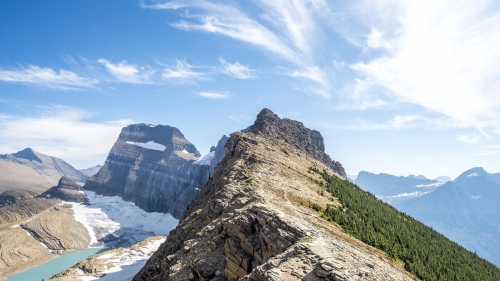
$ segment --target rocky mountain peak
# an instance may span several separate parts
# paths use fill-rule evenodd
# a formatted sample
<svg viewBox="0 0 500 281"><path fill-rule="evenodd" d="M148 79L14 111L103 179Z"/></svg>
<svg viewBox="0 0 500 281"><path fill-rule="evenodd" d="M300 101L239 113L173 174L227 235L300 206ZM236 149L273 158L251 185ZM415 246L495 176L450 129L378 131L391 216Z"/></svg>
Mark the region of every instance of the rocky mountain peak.
<svg viewBox="0 0 500 281"><path fill-rule="evenodd" d="M344 169L340 163L331 159L325 152L324 140L320 132L305 127L301 122L284 118L283 120L275 114L270 109L264 108L257 116L256 120L253 125L249 127L249 132L259 135L264 135L284 141L309 154L314 158L320 161L344 178L346 178L346 174Z"/></svg>
<svg viewBox="0 0 500 281"><path fill-rule="evenodd" d="M15 157L37 162L42 163L42 161L37 155L38 153L31 148L28 147L18 152L11 154Z"/></svg>

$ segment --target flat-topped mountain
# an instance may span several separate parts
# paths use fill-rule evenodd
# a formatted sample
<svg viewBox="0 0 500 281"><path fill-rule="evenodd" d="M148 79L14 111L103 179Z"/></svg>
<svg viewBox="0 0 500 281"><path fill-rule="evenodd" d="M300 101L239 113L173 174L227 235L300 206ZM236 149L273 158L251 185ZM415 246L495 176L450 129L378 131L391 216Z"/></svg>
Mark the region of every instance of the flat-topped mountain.
<svg viewBox="0 0 500 281"><path fill-rule="evenodd" d="M259 114L251 131L233 133L225 145L225 157L216 167L214 173L189 205L178 225L133 280L212 280L216 281L229 280L265 281L292 280L417 280L416 276L422 280L500 280L500 270L425 226L391 207L346 180L338 171L332 170L331 165L316 147L322 146L305 135L300 139L286 126L294 122L276 122L266 123L267 115L275 120L274 114L267 109Z"/></svg>
<svg viewBox="0 0 500 281"><path fill-rule="evenodd" d="M76 182L85 182L86 176L82 173L63 160L56 157L49 156L38 152L30 148L27 148L16 153L0 155L0 169L3 173L0 173L0 192L8 190L21 189L34 191L40 193L57 184L59 180L62 176L66 176Z"/></svg>
<svg viewBox="0 0 500 281"><path fill-rule="evenodd" d="M201 156L195 146L189 142L177 128L164 125L134 124L123 128L116 142L109 153L105 163L95 175L87 179L84 189L94 191L98 194L110 196L121 196L124 200L131 201L146 211L152 211L170 213L176 218L180 218L187 206L198 192L209 177L210 165L199 165L195 162Z"/></svg>

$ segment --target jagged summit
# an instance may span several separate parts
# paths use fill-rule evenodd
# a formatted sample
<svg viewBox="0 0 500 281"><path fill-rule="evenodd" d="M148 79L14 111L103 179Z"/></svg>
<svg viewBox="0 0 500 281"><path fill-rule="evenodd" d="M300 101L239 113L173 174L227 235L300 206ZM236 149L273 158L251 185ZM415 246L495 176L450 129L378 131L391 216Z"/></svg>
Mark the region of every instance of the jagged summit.
<svg viewBox="0 0 500 281"><path fill-rule="evenodd" d="M265 108L257 115L257 118L253 125L249 127L249 132L256 134L266 135L275 138L283 140L301 150L310 154L311 156L320 161L337 173L345 179L347 177L344 169L340 163L331 159L325 152L325 147L323 138L320 132L305 127L301 122L289 119L281 119L269 109Z"/></svg>

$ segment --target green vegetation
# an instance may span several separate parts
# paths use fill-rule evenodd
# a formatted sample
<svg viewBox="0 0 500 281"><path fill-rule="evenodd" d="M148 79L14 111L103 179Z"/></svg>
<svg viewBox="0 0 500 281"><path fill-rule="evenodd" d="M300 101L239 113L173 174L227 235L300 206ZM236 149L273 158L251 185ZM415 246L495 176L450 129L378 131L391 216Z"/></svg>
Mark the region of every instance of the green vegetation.
<svg viewBox="0 0 500 281"><path fill-rule="evenodd" d="M253 182L253 178L249 178L245 181L247 181L247 183L251 184Z"/></svg>
<svg viewBox="0 0 500 281"><path fill-rule="evenodd" d="M319 174L326 183L322 181L314 180L317 184L338 199L343 207L339 208L329 205L324 209L311 203L310 207L318 212L322 212L324 217L337 223L348 233L360 240L383 251L394 260L400 260L404 263L405 269L424 281L459 280L500 280L500 269L457 244L449 240L440 234L409 216L398 211L393 207L381 201L371 194L360 189L357 185L328 174L325 170L320 171L314 166L308 171Z"/></svg>

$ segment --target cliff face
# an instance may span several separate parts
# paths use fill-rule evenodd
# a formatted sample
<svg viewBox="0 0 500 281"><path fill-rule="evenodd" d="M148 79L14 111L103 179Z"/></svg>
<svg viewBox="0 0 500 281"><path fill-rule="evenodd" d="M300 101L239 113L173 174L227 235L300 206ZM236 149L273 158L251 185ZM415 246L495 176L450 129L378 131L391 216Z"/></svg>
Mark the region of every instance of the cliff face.
<svg viewBox="0 0 500 281"><path fill-rule="evenodd" d="M225 146L225 157L215 169L214 174L188 207L176 229L171 232L166 241L132 280L309 280L356 280L364 277L373 280L412 280L409 274L398 268L379 251L366 245L346 234L335 224L327 221L306 205L312 203L322 206L339 204L335 199L318 193L317 176L309 174L309 168L314 166L332 173L331 167L337 167L336 174L341 174L342 170L324 155L322 137L317 132L304 128L301 123L289 120L283 122L267 109L260 114L248 133L233 133ZM299 130L300 136L283 134Z"/></svg>
<svg viewBox="0 0 500 281"><path fill-rule="evenodd" d="M124 200L131 201L146 211L152 211L170 213L176 218L180 218L186 207L209 177L210 166L206 165L197 165L193 162L201 155L197 149L183 135L177 128L162 125L154 126L146 124L135 124L123 128L121 134L112 148L104 165L97 174L87 179L84 189L94 191L98 194L110 196L121 196Z"/></svg>

